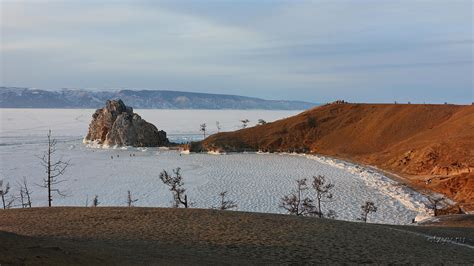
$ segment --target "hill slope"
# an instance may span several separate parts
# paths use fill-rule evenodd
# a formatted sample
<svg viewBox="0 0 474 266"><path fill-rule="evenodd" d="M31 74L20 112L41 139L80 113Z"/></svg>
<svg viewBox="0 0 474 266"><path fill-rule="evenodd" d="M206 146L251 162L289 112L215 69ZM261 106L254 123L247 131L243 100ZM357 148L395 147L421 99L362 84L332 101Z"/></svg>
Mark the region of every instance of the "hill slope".
<svg viewBox="0 0 474 266"><path fill-rule="evenodd" d="M114 264L127 265L174 264L178 265L215 264L294 264L367 263L428 264L433 263L470 264L474 262L473 252L474 234L472 228L396 226L348 222L310 217L300 217L284 215L193 209L152 208L60 208L11 209L0 212L0 230L8 233L0 233L0 264ZM437 243L434 237L450 239L463 236L462 245L450 243Z"/></svg>
<svg viewBox="0 0 474 266"><path fill-rule="evenodd" d="M279 110L304 110L315 106L316 104L301 101L267 100L256 98L240 96L219 94L197 93L176 91L156 90L128 90L106 91L97 91L78 89L64 89L57 91L51 91L35 89L0 87L0 108L100 108L104 102L110 99L121 99L135 109L256 109Z"/></svg>
<svg viewBox="0 0 474 266"><path fill-rule="evenodd" d="M275 152L305 152L332 156L374 166L400 175L417 188L431 190L443 193L457 201L467 209L474 209L474 106L442 105L355 104L329 104L312 109L295 116L263 125L231 132L224 132L210 136L202 142L198 149L234 151L251 150L259 150Z"/></svg>

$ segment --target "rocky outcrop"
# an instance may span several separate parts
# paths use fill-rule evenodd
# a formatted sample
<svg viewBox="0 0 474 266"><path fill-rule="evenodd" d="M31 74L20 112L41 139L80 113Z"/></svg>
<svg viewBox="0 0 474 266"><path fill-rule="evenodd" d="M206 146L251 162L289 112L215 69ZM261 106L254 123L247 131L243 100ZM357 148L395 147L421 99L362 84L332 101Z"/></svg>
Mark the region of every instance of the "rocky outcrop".
<svg viewBox="0 0 474 266"><path fill-rule="evenodd" d="M164 131L160 131L152 124L145 121L137 114L133 112L133 108L127 106L120 100L108 100L105 107L97 110L92 116L92 120L90 124L88 133L84 140L87 142L95 142L99 144L110 145L145 147L167 146L169 142Z"/></svg>

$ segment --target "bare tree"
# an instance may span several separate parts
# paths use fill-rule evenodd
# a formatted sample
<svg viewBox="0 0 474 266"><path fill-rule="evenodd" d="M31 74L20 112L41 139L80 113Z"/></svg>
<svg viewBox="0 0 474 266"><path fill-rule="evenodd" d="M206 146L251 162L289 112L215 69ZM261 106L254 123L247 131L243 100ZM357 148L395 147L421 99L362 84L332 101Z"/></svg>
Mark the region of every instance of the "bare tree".
<svg viewBox="0 0 474 266"><path fill-rule="evenodd" d="M236 202L235 202L231 200L226 200L225 197L227 193L227 191L224 191L219 194L221 199L220 202L220 206L218 207L214 207L214 209L225 210L236 208L237 206Z"/></svg>
<svg viewBox="0 0 474 266"><path fill-rule="evenodd" d="M248 124L250 121L248 119L244 119L239 121L242 123L242 128L246 128Z"/></svg>
<svg viewBox="0 0 474 266"><path fill-rule="evenodd" d="M51 135L51 130L49 130L47 135L48 143L48 148L41 159L41 163L46 171L47 177L43 179L43 187L48 189L48 206L51 207L53 198L52 197L52 193L54 192L61 196L66 196L61 190L54 187L57 185L67 180L61 179L60 178L65 172L69 165L69 161L57 160L53 160L53 156L56 151L56 147L57 141Z"/></svg>
<svg viewBox="0 0 474 266"><path fill-rule="evenodd" d="M303 179L297 180L296 179L297 185L296 189L292 193L281 198L280 208L284 209L290 214L298 216L309 215L313 214L315 210L314 201L311 199L303 195L304 191L308 190L307 179Z"/></svg>
<svg viewBox="0 0 474 266"><path fill-rule="evenodd" d="M100 203L98 199L98 195L95 195L94 199L93 200L92 206L95 207L97 207Z"/></svg>
<svg viewBox="0 0 474 266"><path fill-rule="evenodd" d="M434 212L434 216L438 216L438 212L440 204L441 203L445 200L445 197L443 196L438 195L434 196L429 196L428 199L430 203L427 207L430 209L432 209Z"/></svg>
<svg viewBox="0 0 474 266"><path fill-rule="evenodd" d="M25 208L26 203L25 202L26 198L23 192L22 187L20 187L20 199L22 208Z"/></svg>
<svg viewBox="0 0 474 266"><path fill-rule="evenodd" d="M218 133L219 133L221 129L221 126L219 121L216 121L217 134Z"/></svg>
<svg viewBox="0 0 474 266"><path fill-rule="evenodd" d="M22 182L20 182L18 183L20 188L20 198L22 206L22 208L26 208L27 207L32 208L31 197L32 192L29 190L26 177L24 177Z"/></svg>
<svg viewBox="0 0 474 266"><path fill-rule="evenodd" d="M163 170L160 174L160 178L164 184L168 186L173 195L174 201L173 207L177 208L181 205L182 205L186 208L188 208L188 202L187 195L184 194L186 190L183 188L184 184L183 180L182 182L181 168L177 167L179 168L173 169L174 176L169 174L166 170Z"/></svg>
<svg viewBox="0 0 474 266"><path fill-rule="evenodd" d="M317 212L316 214L321 218L324 216L321 207L321 202L325 200L323 199L328 199L328 200L332 199L333 194L332 196L331 190L334 186L335 185L326 180L326 177L322 175L317 175L319 176L313 176L313 179L312 186L316 192L317 208Z"/></svg>
<svg viewBox="0 0 474 266"><path fill-rule="evenodd" d="M8 182L4 188L3 185L3 180L0 180L0 193L2 200L3 205L3 209L6 209L8 205L10 205L11 204L6 204L5 197L9 192L10 188L10 186Z"/></svg>
<svg viewBox="0 0 474 266"><path fill-rule="evenodd" d="M16 200L16 196L15 198L13 195L6 201L6 205L5 207L6 209L10 209L10 208L14 207L14 204Z"/></svg>
<svg viewBox="0 0 474 266"><path fill-rule="evenodd" d="M138 201L138 199L133 199L132 195L131 194L130 190L128 190L127 197L127 203L128 207L133 207L134 205L132 204Z"/></svg>
<svg viewBox="0 0 474 266"><path fill-rule="evenodd" d="M260 125L264 125L268 123L266 121L262 119L258 119L258 124Z"/></svg>
<svg viewBox="0 0 474 266"><path fill-rule="evenodd" d="M206 127L207 127L206 123L204 123L200 125L200 131L204 132L203 133L203 137L206 138Z"/></svg>
<svg viewBox="0 0 474 266"><path fill-rule="evenodd" d="M366 201L366 203L365 204L361 206L362 211L361 214L361 218L357 219L362 221L364 222L367 222L367 218L369 213L372 213L377 211L377 207L375 206L374 202L370 201Z"/></svg>

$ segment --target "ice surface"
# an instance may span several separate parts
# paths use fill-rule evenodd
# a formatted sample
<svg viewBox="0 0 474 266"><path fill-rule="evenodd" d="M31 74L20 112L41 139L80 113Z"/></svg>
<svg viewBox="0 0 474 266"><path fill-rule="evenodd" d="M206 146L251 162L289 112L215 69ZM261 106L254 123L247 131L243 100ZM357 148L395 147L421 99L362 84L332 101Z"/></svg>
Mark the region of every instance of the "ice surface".
<svg viewBox="0 0 474 266"><path fill-rule="evenodd" d="M283 213L279 206L280 198L291 191L295 185L295 179L308 178L318 174L325 175L335 184L333 201L322 204L324 210L336 210L339 219L354 220L360 216L360 206L367 200L374 201L378 208L378 212L368 217L370 222L402 224L410 223L414 217L426 214L423 196L393 181L376 171L345 162L319 156L254 153L217 155L203 154L187 154L160 148L112 147L108 149L91 147L82 143L93 110L68 110L0 109L1 114L0 161L1 178L13 185L12 193L18 193L17 182L26 176L33 191L33 206L46 206L46 190L33 184L40 184L45 174L37 157L45 150L45 134L50 127L59 140L57 156L71 160L71 165L64 178L68 180L59 186L70 195L64 198L55 197L53 202L55 206L65 205L84 206L87 201L91 203L94 196L98 195L102 206L126 206L127 190L131 191L134 198L140 199L135 206L171 206L172 195L158 178L160 171L181 167L188 196L195 208L209 208L218 204L220 191L228 190L228 198L237 202L240 211ZM238 118L244 117L256 121L260 118L270 121L294 114L290 111L200 111L144 110L139 112L147 120L170 132L182 132L182 137L199 131L199 123L220 120L222 125L227 121L226 131L238 126Z"/></svg>
<svg viewBox="0 0 474 266"><path fill-rule="evenodd" d="M218 121L222 131L231 131L241 128L241 119L250 119L249 126L257 124L259 118L269 122L295 115L302 111L246 110L152 110L148 109L142 110L133 110L147 121L154 124L158 129L166 131L171 141L182 141L198 140L202 139L203 135L200 131L200 125L206 122L207 128L207 135L217 132L216 120ZM6 109L0 109L0 130L1 142L28 142L28 136L44 136L48 129L53 129L55 136L75 137L81 140L87 133L89 124L95 111L91 109ZM26 136L26 140L17 138Z"/></svg>

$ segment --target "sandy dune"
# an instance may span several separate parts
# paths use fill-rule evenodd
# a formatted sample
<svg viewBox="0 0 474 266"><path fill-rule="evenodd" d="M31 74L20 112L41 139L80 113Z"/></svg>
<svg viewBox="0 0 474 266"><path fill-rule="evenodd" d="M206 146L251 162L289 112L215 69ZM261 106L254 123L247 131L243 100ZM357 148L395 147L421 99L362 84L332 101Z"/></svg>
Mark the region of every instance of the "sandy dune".
<svg viewBox="0 0 474 266"><path fill-rule="evenodd" d="M65 208L52 208L13 209L0 212L0 263L62 263L87 264L108 263L131 264L165 263L180 264L211 263L237 264L260 263L318 263L341 262L364 263L448 263L474 263L474 228L463 228L378 225L282 215L191 209L143 208ZM464 237L461 244L435 242L433 237L443 237L447 238Z"/></svg>

